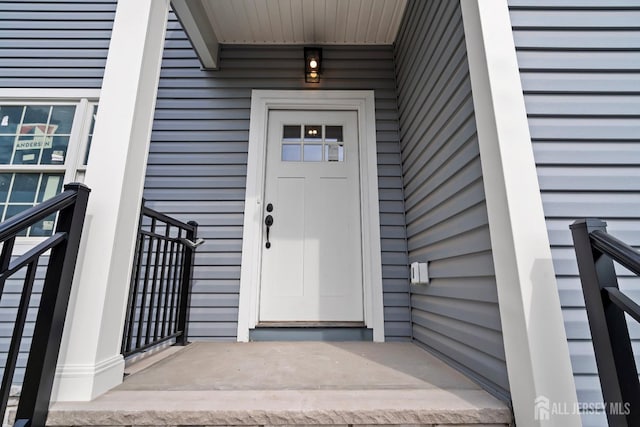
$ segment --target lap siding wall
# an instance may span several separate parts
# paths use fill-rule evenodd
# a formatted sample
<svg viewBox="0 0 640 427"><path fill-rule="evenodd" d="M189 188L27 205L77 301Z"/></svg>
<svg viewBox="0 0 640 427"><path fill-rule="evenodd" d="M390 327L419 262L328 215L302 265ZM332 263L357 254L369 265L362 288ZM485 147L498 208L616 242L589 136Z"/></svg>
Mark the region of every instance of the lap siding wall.
<svg viewBox="0 0 640 427"><path fill-rule="evenodd" d="M412 329L414 340L449 361L505 400L510 398L488 222L461 12L459 2L446 0L426 1L409 1L395 49L400 118L400 131L402 154L409 261L429 262L431 284L411 286Z"/></svg>
<svg viewBox="0 0 640 427"><path fill-rule="evenodd" d="M640 2L633 0L557 0L551 1L529 0L509 0L510 11L533 147L569 345L579 401L594 404L602 401L600 387L569 226L576 218L598 217L607 221L611 233L631 245L640 246ZM620 286L636 301L640 300L640 279L619 268ZM640 325L632 320L629 324L637 361L640 361ZM584 426L606 426L607 422L604 414L583 415Z"/></svg>

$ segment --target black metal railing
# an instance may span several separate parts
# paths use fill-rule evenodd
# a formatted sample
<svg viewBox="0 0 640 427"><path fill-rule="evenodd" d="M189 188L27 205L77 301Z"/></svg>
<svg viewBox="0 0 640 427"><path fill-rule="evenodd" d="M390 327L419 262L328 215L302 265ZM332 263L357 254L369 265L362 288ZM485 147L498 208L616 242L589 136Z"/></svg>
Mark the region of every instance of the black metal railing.
<svg viewBox="0 0 640 427"><path fill-rule="evenodd" d="M606 230L606 223L597 219L584 219L572 223L571 228L575 248L598 370L609 426L614 427L633 427L640 426L640 384L625 314L626 313L640 323L640 306L620 291L614 266L615 261L635 274L640 276L640 253L628 245L608 234Z"/></svg>
<svg viewBox="0 0 640 427"><path fill-rule="evenodd" d="M16 279L20 272L24 272L23 284L15 322L3 374L0 396L0 413L4 416L15 371L39 262L46 252L50 250L40 300L16 415L15 426L45 426L55 372L84 220L89 192L86 186L74 183L65 186L64 192L40 204L12 217L0 225L0 241L2 248L0 255L0 293L4 296L5 284L8 278ZM12 254L17 236L24 235L28 228L57 214L57 223L54 234L19 256Z"/></svg>
<svg viewBox="0 0 640 427"><path fill-rule="evenodd" d="M122 354L126 357L174 339L178 345L187 345L193 263L195 250L204 240L197 240L197 222L184 223L145 206L143 201L132 274L122 346Z"/></svg>

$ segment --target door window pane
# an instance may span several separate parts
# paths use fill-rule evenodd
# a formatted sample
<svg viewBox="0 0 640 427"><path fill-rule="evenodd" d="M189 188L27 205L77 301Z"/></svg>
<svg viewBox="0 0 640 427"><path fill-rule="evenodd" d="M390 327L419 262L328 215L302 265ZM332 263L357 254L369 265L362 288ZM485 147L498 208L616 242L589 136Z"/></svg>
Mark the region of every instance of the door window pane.
<svg viewBox="0 0 640 427"><path fill-rule="evenodd" d="M327 161L332 162L344 162L344 146L341 144L329 144L325 146L325 157Z"/></svg>
<svg viewBox="0 0 640 427"><path fill-rule="evenodd" d="M322 161L322 144L304 144L304 162L318 162Z"/></svg>
<svg viewBox="0 0 640 427"><path fill-rule="evenodd" d="M300 145L295 144L282 144L282 153L281 157L282 161L288 162L293 161L301 161L301 149Z"/></svg>
<svg viewBox="0 0 640 427"><path fill-rule="evenodd" d="M323 137L322 132L322 126L320 125L306 125L305 128L304 137L305 141L309 140L311 141L318 140L322 140Z"/></svg>
<svg viewBox="0 0 640 427"><path fill-rule="evenodd" d="M283 141L281 157L282 161L327 162L343 162L345 154L344 141L344 130L342 125L313 125L304 124L300 125L283 125ZM302 133L302 145L290 143L299 141L301 131Z"/></svg>
<svg viewBox="0 0 640 427"><path fill-rule="evenodd" d="M291 142L300 141L301 139L301 126L299 125L285 125L283 128L283 140L286 141Z"/></svg>
<svg viewBox="0 0 640 427"><path fill-rule="evenodd" d="M341 126L326 126L326 134L325 141L328 142L339 142L343 141L343 127Z"/></svg>

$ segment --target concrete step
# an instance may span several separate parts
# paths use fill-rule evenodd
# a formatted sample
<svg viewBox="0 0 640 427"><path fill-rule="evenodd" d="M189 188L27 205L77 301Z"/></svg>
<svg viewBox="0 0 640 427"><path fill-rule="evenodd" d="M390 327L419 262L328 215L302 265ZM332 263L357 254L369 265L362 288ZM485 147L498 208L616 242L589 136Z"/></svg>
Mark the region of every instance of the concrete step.
<svg viewBox="0 0 640 427"><path fill-rule="evenodd" d="M52 406L47 424L51 426L297 426L310 425L371 426L375 425L412 426L475 426L506 427L513 418L506 404L493 397L461 374L419 348L409 343L383 343L272 342L268 343L194 343L158 361L143 363L141 369L127 368L130 374L121 385L90 402L58 402Z"/></svg>
<svg viewBox="0 0 640 427"><path fill-rule="evenodd" d="M511 419L511 414L504 404L480 390L413 390L287 390L201 391L113 391L91 402L82 403L76 402L57 403L52 406L47 425L54 426L211 426L231 425L235 426L272 425L416 425L439 426L451 425L484 426L507 426Z"/></svg>

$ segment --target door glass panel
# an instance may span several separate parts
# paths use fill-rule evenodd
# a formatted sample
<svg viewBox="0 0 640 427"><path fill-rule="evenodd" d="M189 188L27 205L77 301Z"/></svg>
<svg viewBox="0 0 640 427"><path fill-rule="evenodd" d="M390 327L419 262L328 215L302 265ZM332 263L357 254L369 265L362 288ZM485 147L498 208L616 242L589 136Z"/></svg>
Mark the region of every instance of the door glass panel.
<svg viewBox="0 0 640 427"><path fill-rule="evenodd" d="M301 149L300 145L296 144L282 144L282 153L281 157L282 161L288 162L293 161L301 161Z"/></svg>
<svg viewBox="0 0 640 427"><path fill-rule="evenodd" d="M344 146L341 144L326 144L325 147L325 157L326 161L333 162L344 162Z"/></svg>
<svg viewBox="0 0 640 427"><path fill-rule="evenodd" d="M289 162L301 161L308 162L343 162L345 153L343 140L344 138L342 125L283 125L283 142L281 152L281 160ZM302 145L294 143L302 140Z"/></svg>
<svg viewBox="0 0 640 427"><path fill-rule="evenodd" d="M290 142L295 142L301 140L301 126L297 125L285 125L283 128L283 141Z"/></svg>
<svg viewBox="0 0 640 427"><path fill-rule="evenodd" d="M304 144L304 162L318 162L322 161L322 144Z"/></svg>
<svg viewBox="0 0 640 427"><path fill-rule="evenodd" d="M323 137L322 132L322 126L320 125L307 125L305 126L305 130L304 137L305 141L313 141L322 140Z"/></svg>
<svg viewBox="0 0 640 427"><path fill-rule="evenodd" d="M326 126L326 132L325 141L328 142L342 142L343 140L343 127L341 126Z"/></svg>

